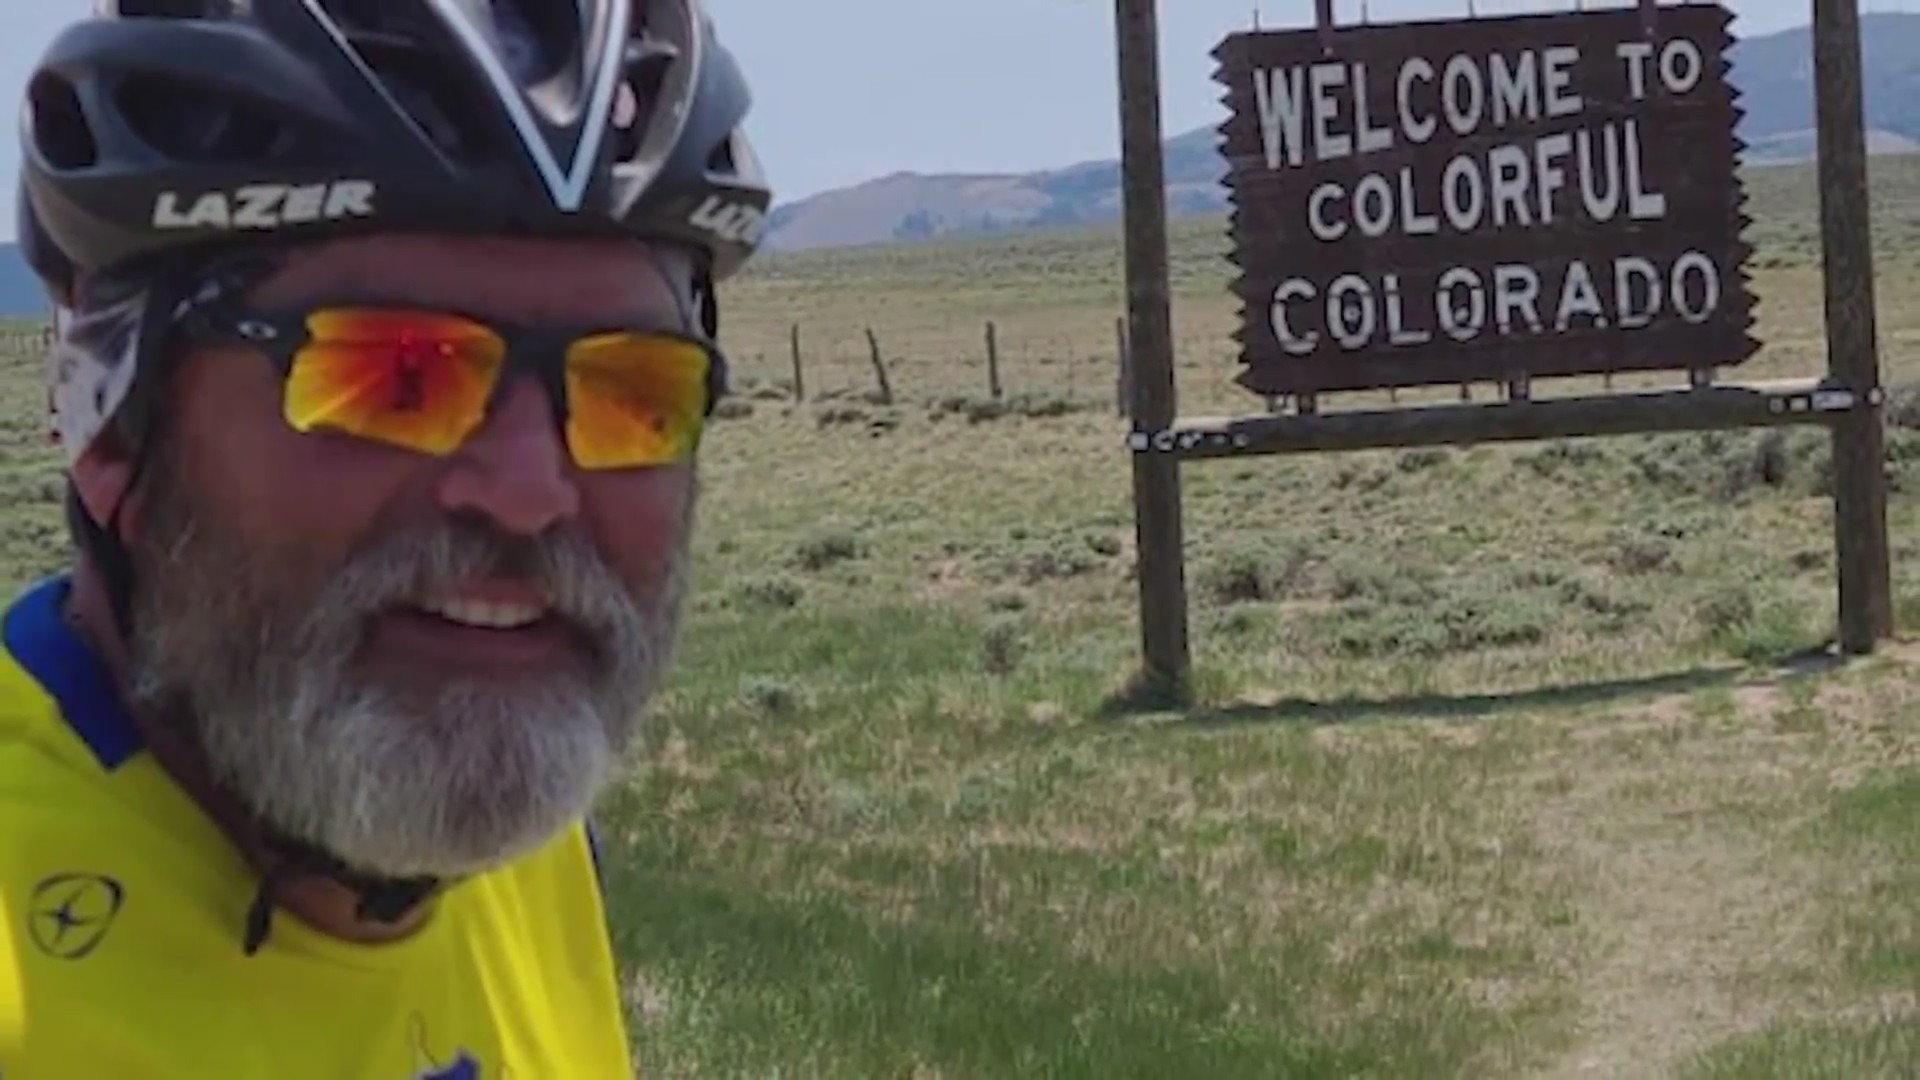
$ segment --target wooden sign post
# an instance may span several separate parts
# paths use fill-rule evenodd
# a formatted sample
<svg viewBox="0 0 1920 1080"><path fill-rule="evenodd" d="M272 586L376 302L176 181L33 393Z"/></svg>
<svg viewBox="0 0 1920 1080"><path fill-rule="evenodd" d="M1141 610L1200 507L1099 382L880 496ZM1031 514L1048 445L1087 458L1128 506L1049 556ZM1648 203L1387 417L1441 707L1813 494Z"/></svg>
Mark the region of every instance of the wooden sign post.
<svg viewBox="0 0 1920 1080"><path fill-rule="evenodd" d="M1127 344L1131 419L1135 434L1170 428L1177 414L1172 339L1157 27L1155 0L1116 0L1128 316ZM1133 465L1142 646L1146 676L1184 696L1190 667L1179 461L1167 455L1135 455Z"/></svg>
<svg viewBox="0 0 1920 1080"><path fill-rule="evenodd" d="M1884 459L1883 389L1880 380L1861 81L1860 34L1856 0L1814 0L1813 46L1816 87L1817 148L1825 290L1825 320L1832 380L1873 407L1853 410L1834 424L1835 515L1841 644L1845 652L1866 653L1894 630Z"/></svg>

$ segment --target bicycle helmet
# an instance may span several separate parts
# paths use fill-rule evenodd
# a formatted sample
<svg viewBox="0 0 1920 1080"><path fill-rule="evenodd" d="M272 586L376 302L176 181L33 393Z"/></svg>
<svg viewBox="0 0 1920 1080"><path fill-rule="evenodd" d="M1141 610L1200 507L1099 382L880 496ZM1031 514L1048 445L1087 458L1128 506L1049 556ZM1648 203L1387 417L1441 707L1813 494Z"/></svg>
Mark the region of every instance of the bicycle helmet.
<svg viewBox="0 0 1920 1080"><path fill-rule="evenodd" d="M751 100L744 78L696 0L101 0L94 13L54 39L28 81L23 121L18 233L26 257L58 304L70 305L89 278L189 265L224 249L378 232L635 237L683 248L697 256L702 304L712 305L711 285L735 272L758 247L772 194L742 125ZM107 356L98 369L57 371L60 441L76 456L111 416L133 377Z"/></svg>

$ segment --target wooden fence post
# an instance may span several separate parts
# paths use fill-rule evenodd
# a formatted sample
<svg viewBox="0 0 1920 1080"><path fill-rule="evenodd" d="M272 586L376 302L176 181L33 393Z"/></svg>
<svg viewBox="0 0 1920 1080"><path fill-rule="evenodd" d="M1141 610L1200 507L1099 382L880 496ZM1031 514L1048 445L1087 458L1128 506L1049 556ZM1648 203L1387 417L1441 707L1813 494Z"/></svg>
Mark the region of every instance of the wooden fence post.
<svg viewBox="0 0 1920 1080"><path fill-rule="evenodd" d="M791 332L791 351L794 401L804 402L805 395L799 323L794 323Z"/></svg>
<svg viewBox="0 0 1920 1080"><path fill-rule="evenodd" d="M986 340L988 379L990 396L994 401L1002 400L1003 392L999 371L996 326L990 319L986 324Z"/></svg>
<svg viewBox="0 0 1920 1080"><path fill-rule="evenodd" d="M870 356L877 380L880 397L880 404L887 405L893 404L893 393L875 332L869 327L865 331L870 347Z"/></svg>

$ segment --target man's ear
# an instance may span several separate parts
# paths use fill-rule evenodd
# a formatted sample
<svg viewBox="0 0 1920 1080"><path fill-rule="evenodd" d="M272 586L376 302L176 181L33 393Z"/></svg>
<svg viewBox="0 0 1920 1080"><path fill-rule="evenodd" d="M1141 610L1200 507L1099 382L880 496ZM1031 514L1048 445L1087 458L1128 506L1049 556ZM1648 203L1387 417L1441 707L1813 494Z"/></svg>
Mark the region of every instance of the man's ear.
<svg viewBox="0 0 1920 1080"><path fill-rule="evenodd" d="M138 525L138 500L133 498L134 462L111 431L103 432L73 464L70 473L76 494L88 516L103 530L109 529L117 511L120 530L131 535Z"/></svg>

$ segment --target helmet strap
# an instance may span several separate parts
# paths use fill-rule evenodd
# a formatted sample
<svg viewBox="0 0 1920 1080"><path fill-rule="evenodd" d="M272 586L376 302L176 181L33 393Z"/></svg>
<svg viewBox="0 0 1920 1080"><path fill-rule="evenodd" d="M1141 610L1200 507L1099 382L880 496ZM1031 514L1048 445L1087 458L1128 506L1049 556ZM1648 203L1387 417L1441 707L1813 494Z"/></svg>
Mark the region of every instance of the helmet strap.
<svg viewBox="0 0 1920 1080"><path fill-rule="evenodd" d="M243 947L246 956L256 955L270 935L276 892L288 882L305 878L321 877L347 888L356 897L355 918L389 925L398 923L441 888L445 882L438 877L387 878L355 871L342 860L316 846L263 830L264 842L274 852L275 861L261 879L246 918Z"/></svg>

